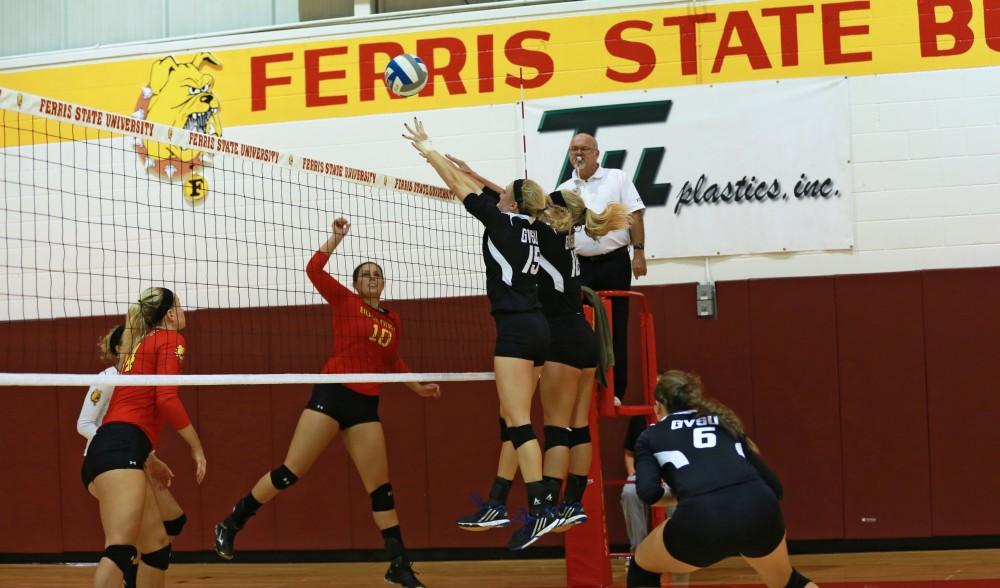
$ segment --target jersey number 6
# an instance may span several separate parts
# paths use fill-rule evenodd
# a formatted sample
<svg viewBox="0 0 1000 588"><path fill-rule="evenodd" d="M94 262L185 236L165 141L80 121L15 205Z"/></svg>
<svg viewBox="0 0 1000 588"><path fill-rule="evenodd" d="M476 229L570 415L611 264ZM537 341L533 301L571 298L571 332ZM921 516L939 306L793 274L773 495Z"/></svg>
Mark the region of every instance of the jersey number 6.
<svg viewBox="0 0 1000 588"><path fill-rule="evenodd" d="M693 444L695 448L710 448L716 446L717 438L715 432L715 427L697 427L693 429Z"/></svg>

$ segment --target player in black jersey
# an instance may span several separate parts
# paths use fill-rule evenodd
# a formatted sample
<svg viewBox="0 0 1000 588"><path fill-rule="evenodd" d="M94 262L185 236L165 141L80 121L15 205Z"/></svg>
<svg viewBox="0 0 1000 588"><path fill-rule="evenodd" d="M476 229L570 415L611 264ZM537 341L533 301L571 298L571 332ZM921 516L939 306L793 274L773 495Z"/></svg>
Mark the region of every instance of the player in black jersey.
<svg viewBox="0 0 1000 588"><path fill-rule="evenodd" d="M584 225L593 236L602 236L611 231L629 226L630 216L623 205L613 203L600 213L588 210L577 192L568 190L547 194L547 211L541 218L544 223L538 230L541 255L538 283L542 311L549 326L551 342L541 376L541 388L546 448L543 463L543 477L547 499L556 503L568 471L569 478L563 503L559 508L560 522L556 532L587 521L581 500L587 484L591 455L588 419L598 352L597 338L583 314L579 265L575 252L573 227ZM518 466L517 456L501 417L501 450L497 476L491 489L489 499L476 513L460 518L457 523L462 529L479 531L503 527L509 524L506 507L507 494ZM448 159L475 182L498 193L503 189L477 173L462 160L449 155ZM522 191L530 199L542 193L542 187L529 180L522 185Z"/></svg>
<svg viewBox="0 0 1000 588"><path fill-rule="evenodd" d="M542 453L531 426L531 403L537 381L549 348L549 328L540 310L537 282L540 261L537 216L546 212L546 197L524 191L525 180L516 180L506 187L497 201L489 195L496 193L469 178L433 148L421 122L415 119L413 126L405 125L407 131L404 135L427 160L469 212L484 224L483 252L486 269L487 291L497 332L494 360L494 369L501 410L527 486L529 510L524 526L513 535L508 547L515 550L523 549L554 528L559 520L553 504L545 499L545 489L542 479Z"/></svg>
<svg viewBox="0 0 1000 588"><path fill-rule="evenodd" d="M635 450L637 494L648 504L664 504L676 500L677 506L673 516L653 530L637 549L628 573L628 587L660 586L660 573L688 573L711 565L727 557L740 555L756 570L769 588L818 588L792 567L787 552L784 523L779 503L783 491L779 480L760 458L757 447L745 434L740 420L728 407L703 397L700 379L692 374L673 370L661 375L655 390L655 410L659 421L640 435Z"/></svg>

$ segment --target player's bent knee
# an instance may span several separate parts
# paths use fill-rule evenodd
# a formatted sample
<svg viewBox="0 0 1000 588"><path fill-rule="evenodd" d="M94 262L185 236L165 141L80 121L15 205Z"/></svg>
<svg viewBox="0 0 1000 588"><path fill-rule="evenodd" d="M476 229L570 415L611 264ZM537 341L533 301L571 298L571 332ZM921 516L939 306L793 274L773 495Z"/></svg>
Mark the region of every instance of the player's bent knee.
<svg viewBox="0 0 1000 588"><path fill-rule="evenodd" d="M178 536L182 531L187 521L186 515L182 513L179 517L171 520L163 521L163 524L167 535L173 538Z"/></svg>
<svg viewBox="0 0 1000 588"><path fill-rule="evenodd" d="M160 549L150 553L144 553L141 555L141 559L147 566L161 570L167 570L169 566L172 552L172 546L169 542L167 545Z"/></svg>
<svg viewBox="0 0 1000 588"><path fill-rule="evenodd" d="M528 442L536 439L534 431L530 424L513 427L509 427L508 430L511 441L515 449Z"/></svg>
<svg viewBox="0 0 1000 588"><path fill-rule="evenodd" d="M569 431L569 447L573 447L591 442L591 438L589 429L589 425L584 427L572 428Z"/></svg>
<svg viewBox="0 0 1000 588"><path fill-rule="evenodd" d="M787 584L786 583L786 588L806 588L811 581L811 580L802 575L793 567L792 572Z"/></svg>
<svg viewBox="0 0 1000 588"><path fill-rule="evenodd" d="M278 491L283 490L295 484L298 480L298 477L285 465L283 464L270 473L270 478L273 485Z"/></svg>
<svg viewBox="0 0 1000 588"><path fill-rule="evenodd" d="M104 556L111 560L123 573L127 578L132 571L138 551L136 547L131 545L111 545L105 548Z"/></svg>
<svg viewBox="0 0 1000 588"><path fill-rule="evenodd" d="M383 512L395 509L394 497L390 483L385 483L370 493L372 512Z"/></svg>
<svg viewBox="0 0 1000 588"><path fill-rule="evenodd" d="M550 449L558 447L569 447L570 439L570 430L564 427L546 425L544 428L545 449Z"/></svg>

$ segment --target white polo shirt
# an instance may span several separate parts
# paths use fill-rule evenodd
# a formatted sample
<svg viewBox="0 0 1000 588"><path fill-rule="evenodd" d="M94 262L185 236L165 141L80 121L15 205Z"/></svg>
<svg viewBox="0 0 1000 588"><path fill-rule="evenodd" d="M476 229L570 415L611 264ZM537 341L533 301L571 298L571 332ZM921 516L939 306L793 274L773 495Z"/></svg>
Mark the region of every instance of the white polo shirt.
<svg viewBox="0 0 1000 588"><path fill-rule="evenodd" d="M558 189L578 189L587 207L597 212L601 212L611 203L622 203L629 213L645 209L644 205L636 188L621 170L599 167L588 180L581 180L578 171L574 169L572 178L559 185ZM596 239L589 237L582 227L578 227L575 236L576 251L578 255L587 257L605 254L630 244L630 236L628 228L616 230Z"/></svg>

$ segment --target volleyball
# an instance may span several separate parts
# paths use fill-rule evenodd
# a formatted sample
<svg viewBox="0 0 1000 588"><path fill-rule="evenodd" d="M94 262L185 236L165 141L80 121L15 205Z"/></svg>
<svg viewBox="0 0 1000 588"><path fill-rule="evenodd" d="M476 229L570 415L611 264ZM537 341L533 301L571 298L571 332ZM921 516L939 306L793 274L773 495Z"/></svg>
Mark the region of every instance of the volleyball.
<svg viewBox="0 0 1000 588"><path fill-rule="evenodd" d="M385 84L392 93L398 96L406 97L418 94L425 86L428 80L428 71L423 61L417 56L405 53L396 56L388 63L384 74Z"/></svg>

